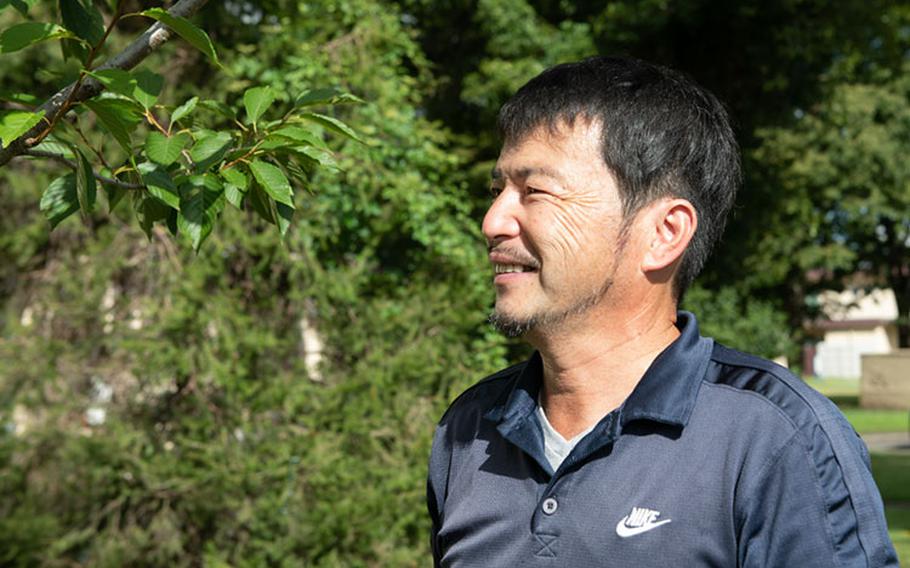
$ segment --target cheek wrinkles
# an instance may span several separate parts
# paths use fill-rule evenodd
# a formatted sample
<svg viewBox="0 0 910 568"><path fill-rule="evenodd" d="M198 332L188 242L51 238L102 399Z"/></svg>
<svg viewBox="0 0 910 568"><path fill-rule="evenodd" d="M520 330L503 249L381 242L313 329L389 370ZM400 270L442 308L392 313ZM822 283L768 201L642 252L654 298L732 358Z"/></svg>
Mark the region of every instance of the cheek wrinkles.
<svg viewBox="0 0 910 568"><path fill-rule="evenodd" d="M586 244L586 233L595 235L601 233L595 229L603 223L605 216L598 213L597 207L575 203L557 208L552 219L554 238L553 244L565 256L583 248Z"/></svg>

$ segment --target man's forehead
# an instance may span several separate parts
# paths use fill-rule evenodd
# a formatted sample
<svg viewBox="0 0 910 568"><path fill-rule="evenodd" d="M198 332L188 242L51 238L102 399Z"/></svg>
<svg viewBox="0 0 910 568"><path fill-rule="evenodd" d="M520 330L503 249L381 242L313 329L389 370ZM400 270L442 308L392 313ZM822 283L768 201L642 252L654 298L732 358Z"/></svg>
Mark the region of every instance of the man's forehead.
<svg viewBox="0 0 910 568"><path fill-rule="evenodd" d="M551 178L558 181L563 181L563 177L561 173L554 169L544 165L523 165L512 168L502 167L498 165L491 170L491 179L494 181L500 181L506 179L525 179L532 176L542 176Z"/></svg>
<svg viewBox="0 0 910 568"><path fill-rule="evenodd" d="M535 175L544 176L560 181L564 181L565 174L559 167L564 158L581 156L599 156L601 152L601 128L599 122L579 118L573 122L561 121L555 126L543 124L535 128L522 137L506 141L502 148L499 159L491 173L491 178L495 181L507 178L522 179Z"/></svg>

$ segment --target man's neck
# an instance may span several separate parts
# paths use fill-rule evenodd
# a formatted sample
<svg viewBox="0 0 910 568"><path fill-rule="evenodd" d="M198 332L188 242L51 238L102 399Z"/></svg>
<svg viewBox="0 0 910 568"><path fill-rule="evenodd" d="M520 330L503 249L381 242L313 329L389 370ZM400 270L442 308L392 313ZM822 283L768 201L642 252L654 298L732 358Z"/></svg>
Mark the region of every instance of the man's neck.
<svg viewBox="0 0 910 568"><path fill-rule="evenodd" d="M631 393L655 358L680 335L675 325L676 310L659 309L655 306L646 306L625 314L588 313L585 317L545 331L539 330L527 337L542 356L544 381L541 399L549 422L564 438L569 439L598 421L621 404Z"/></svg>

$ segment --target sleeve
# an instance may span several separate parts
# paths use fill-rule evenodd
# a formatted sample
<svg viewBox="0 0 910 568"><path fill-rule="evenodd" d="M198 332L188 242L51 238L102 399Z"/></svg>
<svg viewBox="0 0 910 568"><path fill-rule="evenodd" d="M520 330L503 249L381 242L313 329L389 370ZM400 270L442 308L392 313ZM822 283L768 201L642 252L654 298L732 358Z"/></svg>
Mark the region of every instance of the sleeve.
<svg viewBox="0 0 910 568"><path fill-rule="evenodd" d="M440 565L440 552L437 544L439 527L439 519L438 508L434 496L434 490L432 480L428 477L427 488L427 504L431 522L430 533L430 543L433 559L433 565L438 568Z"/></svg>
<svg viewBox="0 0 910 568"><path fill-rule="evenodd" d="M829 567L898 567L896 554L888 536L882 501L872 478L865 446L844 419L840 418L826 427L817 426L809 437L796 432L769 458L753 480L742 505L737 507L739 552L739 565L745 568L774 566Z"/></svg>
<svg viewBox="0 0 910 568"><path fill-rule="evenodd" d="M451 453L446 444L445 425L439 425L435 433L429 463L427 481L427 507L431 522L430 542L435 568L441 566L442 551L439 541L439 532L442 523L445 493L447 483L450 458Z"/></svg>

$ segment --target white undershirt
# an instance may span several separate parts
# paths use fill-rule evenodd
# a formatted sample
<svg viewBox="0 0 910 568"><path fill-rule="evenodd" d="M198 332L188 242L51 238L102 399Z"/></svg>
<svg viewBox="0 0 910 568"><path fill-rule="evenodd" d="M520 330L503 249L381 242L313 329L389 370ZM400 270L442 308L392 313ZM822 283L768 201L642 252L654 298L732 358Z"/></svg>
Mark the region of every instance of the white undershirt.
<svg viewBox="0 0 910 568"><path fill-rule="evenodd" d="M596 425L596 423L567 441L561 434L555 430L548 420L538 396L538 404L537 411L539 420L543 431L545 456L547 460L550 464L554 472L556 471L564 460L581 439L585 437Z"/></svg>

